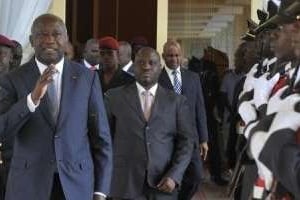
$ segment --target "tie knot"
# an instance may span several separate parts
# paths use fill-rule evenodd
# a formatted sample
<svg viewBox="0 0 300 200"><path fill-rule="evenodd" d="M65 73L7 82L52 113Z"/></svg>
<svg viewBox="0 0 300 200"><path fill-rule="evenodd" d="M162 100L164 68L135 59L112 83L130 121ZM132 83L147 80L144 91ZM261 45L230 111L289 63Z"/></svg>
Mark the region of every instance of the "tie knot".
<svg viewBox="0 0 300 200"><path fill-rule="evenodd" d="M172 73L173 75L177 75L178 73L178 71L177 70L173 70Z"/></svg>
<svg viewBox="0 0 300 200"><path fill-rule="evenodd" d="M93 71L97 70L96 66L95 65L91 65L91 67L89 69Z"/></svg>
<svg viewBox="0 0 300 200"><path fill-rule="evenodd" d="M142 95L147 96L151 96L151 94L149 90L146 90L142 92Z"/></svg>

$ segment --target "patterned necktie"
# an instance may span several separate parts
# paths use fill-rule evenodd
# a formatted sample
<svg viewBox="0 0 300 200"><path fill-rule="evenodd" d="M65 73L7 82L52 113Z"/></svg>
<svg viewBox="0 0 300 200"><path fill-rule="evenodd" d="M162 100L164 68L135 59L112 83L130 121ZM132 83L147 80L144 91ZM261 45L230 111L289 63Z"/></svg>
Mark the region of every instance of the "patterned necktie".
<svg viewBox="0 0 300 200"><path fill-rule="evenodd" d="M142 94L144 97L144 101L143 108L144 116L147 121L149 120L151 114L152 100L152 93L151 95L150 91L146 90L142 92Z"/></svg>
<svg viewBox="0 0 300 200"><path fill-rule="evenodd" d="M174 78L173 81L174 79L174 84L173 86L174 90L177 94L181 94L181 83L179 79L179 72L177 70L173 70L172 75L173 73Z"/></svg>
<svg viewBox="0 0 300 200"><path fill-rule="evenodd" d="M56 80L58 75L56 73L54 76L54 80L50 83L48 85L47 92L49 100L49 106L51 114L55 122L56 122L58 113L59 106L58 99L58 92L56 86Z"/></svg>

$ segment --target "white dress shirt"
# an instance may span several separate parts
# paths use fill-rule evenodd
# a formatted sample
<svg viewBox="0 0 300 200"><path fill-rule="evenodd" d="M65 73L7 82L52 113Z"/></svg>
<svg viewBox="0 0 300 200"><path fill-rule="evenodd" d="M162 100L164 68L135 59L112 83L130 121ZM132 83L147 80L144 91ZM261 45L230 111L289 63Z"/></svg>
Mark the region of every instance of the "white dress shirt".
<svg viewBox="0 0 300 200"><path fill-rule="evenodd" d="M64 62L64 58L62 58L55 66L56 70L57 68L58 73L54 74L53 78L55 82L55 85L58 97L57 96L59 104L60 102L61 97L62 75ZM36 106L33 102L33 101L31 97L31 92L27 97L27 105L30 111L31 112L35 112L35 110L39 105L40 101ZM45 65L39 61L35 58L38 68L41 74L45 71L48 66ZM106 197L106 195L100 192L94 192L95 195L99 195L105 197Z"/></svg>
<svg viewBox="0 0 300 200"><path fill-rule="evenodd" d="M84 59L83 58L84 65L89 69L95 67L97 71L98 69L99 71L99 64L93 66Z"/></svg>
<svg viewBox="0 0 300 200"><path fill-rule="evenodd" d="M172 84L174 87L174 76L173 72L174 70L169 68L166 66L165 65L165 69ZM177 75L181 86L182 84L182 78L180 68L180 66L175 69L177 71Z"/></svg>
<svg viewBox="0 0 300 200"><path fill-rule="evenodd" d="M122 69L123 71L127 72L132 65L133 63L131 59Z"/></svg>
<svg viewBox="0 0 300 200"><path fill-rule="evenodd" d="M54 82L55 82L54 84L56 88L58 102L58 106L59 106L61 97L61 90L62 74L63 70L64 58L62 58L55 66L55 67L58 72L53 75ZM37 107L38 107L40 102L39 101L37 105L34 104L32 99L31 96L31 92L27 97L27 105L30 111L30 112L34 112ZM43 73L46 69L48 66L42 63L36 58L35 59L36 63L38 67L40 74L44 74Z"/></svg>
<svg viewBox="0 0 300 200"><path fill-rule="evenodd" d="M142 102L145 102L145 96L143 94L144 90L145 91L147 90L141 85L137 82L136 83L136 84L138 92L139 99L141 104L142 110L144 110L144 103ZM157 82L156 84L149 89L149 91L153 97L153 99L152 104L154 101L155 97L158 86Z"/></svg>

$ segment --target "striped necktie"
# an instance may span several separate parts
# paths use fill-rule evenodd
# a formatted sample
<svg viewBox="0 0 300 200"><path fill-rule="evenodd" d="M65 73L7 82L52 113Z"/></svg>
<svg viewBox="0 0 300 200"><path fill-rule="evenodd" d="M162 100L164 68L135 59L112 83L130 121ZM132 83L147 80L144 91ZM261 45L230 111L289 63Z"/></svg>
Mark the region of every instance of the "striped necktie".
<svg viewBox="0 0 300 200"><path fill-rule="evenodd" d="M177 70L173 70L172 75L173 73L174 78L173 81L174 79L174 84L173 86L174 90L177 94L181 94L182 89L181 87L181 83L179 79L179 72Z"/></svg>
<svg viewBox="0 0 300 200"><path fill-rule="evenodd" d="M48 84L47 93L49 101L49 104L50 112L55 122L56 122L59 108L58 96L57 85L56 81L58 74L55 74L52 82Z"/></svg>

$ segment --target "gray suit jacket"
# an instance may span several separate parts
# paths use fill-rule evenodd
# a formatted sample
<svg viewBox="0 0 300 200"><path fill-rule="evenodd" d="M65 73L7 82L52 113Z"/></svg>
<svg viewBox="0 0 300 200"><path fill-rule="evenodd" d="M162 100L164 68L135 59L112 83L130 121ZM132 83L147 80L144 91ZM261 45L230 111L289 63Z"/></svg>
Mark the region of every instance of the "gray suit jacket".
<svg viewBox="0 0 300 200"><path fill-rule="evenodd" d="M14 150L8 179L6 195L6 200L49 200L52 186L53 174L58 171L66 199L76 200L92 199L94 191L108 193L111 179L112 161L112 149L109 128L103 103L98 77L87 69L78 64L65 60L62 78L62 92L59 115L56 124L52 118L49 110L47 96L42 99L35 112L31 113L28 108L27 103L27 96L33 89L39 76L39 71L34 60L31 61L12 73L0 79L0 123L4 125L0 132L4 139L14 136Z"/></svg>
<svg viewBox="0 0 300 200"><path fill-rule="evenodd" d="M110 90L105 95L105 99L107 111L113 137L114 150L114 154L113 158L114 162L112 183L111 188L111 193L112 197L133 198L143 193L143 186L146 181L149 186L155 188L156 186L163 177L170 177L179 184L186 168L190 161L193 148L193 134L196 128L191 122L189 114L189 108L185 97L176 94L159 86L157 91L149 121L145 120L138 95L136 84L133 84Z"/></svg>

